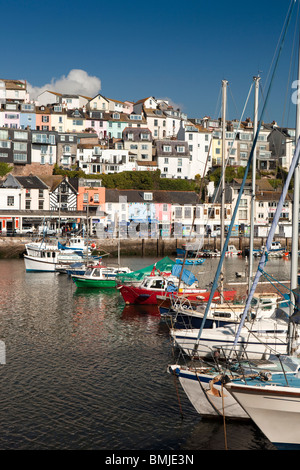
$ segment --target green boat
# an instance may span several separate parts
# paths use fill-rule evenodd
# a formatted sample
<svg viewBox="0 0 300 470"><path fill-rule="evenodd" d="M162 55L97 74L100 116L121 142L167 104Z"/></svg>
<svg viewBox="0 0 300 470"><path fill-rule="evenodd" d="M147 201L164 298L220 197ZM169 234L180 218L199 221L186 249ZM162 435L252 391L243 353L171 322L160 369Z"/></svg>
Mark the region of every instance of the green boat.
<svg viewBox="0 0 300 470"><path fill-rule="evenodd" d="M114 268L107 267L100 264L100 265L89 267L83 275L71 275L72 279L77 287L84 288L113 288L117 286L116 279L116 273Z"/></svg>

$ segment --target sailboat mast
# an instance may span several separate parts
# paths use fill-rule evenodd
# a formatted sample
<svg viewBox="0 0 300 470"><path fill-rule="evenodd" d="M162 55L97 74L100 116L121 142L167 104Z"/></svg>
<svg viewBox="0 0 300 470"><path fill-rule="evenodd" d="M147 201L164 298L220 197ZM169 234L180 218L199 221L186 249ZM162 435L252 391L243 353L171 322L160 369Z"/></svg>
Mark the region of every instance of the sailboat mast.
<svg viewBox="0 0 300 470"><path fill-rule="evenodd" d="M220 241L221 247L220 246L221 252L224 248L225 232L225 224L224 226L225 218L225 212L224 214L225 208L225 150L226 128L226 114L227 94L227 90L228 80L222 80L222 161L221 184L221 212L220 217L221 233L221 237ZM220 276L221 285L220 288L220 294L221 300L223 299L224 281L223 269Z"/></svg>
<svg viewBox="0 0 300 470"><path fill-rule="evenodd" d="M256 144L253 150L252 173L252 186L251 203L250 226L250 237L249 260L249 270L248 289L249 293L251 288L252 283L253 273L253 259L254 237L254 221L255 199L256 173ZM255 85L254 108L253 133L253 140L257 132L258 114L258 96L260 76L253 78Z"/></svg>
<svg viewBox="0 0 300 470"><path fill-rule="evenodd" d="M293 202L292 225L291 264L291 290L297 288L298 262L298 250L299 228L299 192L300 194L299 185L299 162L295 169L294 176L294 187ZM295 143L296 145L300 135L300 104L299 99L300 88L299 84L300 76L300 37L299 37L298 60L298 75L296 83L297 83L297 91L296 114L295 137Z"/></svg>

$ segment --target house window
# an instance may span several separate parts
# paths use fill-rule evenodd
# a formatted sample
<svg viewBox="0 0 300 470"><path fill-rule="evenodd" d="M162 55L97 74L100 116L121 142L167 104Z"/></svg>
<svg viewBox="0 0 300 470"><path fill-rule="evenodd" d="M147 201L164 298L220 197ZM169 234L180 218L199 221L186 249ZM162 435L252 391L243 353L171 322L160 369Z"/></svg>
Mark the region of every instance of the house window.
<svg viewBox="0 0 300 470"><path fill-rule="evenodd" d="M19 162L25 162L27 161L27 157L26 154L21 154L15 153L13 157L14 159L14 161Z"/></svg>
<svg viewBox="0 0 300 470"><path fill-rule="evenodd" d="M39 190L39 198L43 198L44 196L44 190L40 189Z"/></svg>
<svg viewBox="0 0 300 470"><path fill-rule="evenodd" d="M99 193L95 193L94 196L94 201L95 203L99 203Z"/></svg>
<svg viewBox="0 0 300 470"><path fill-rule="evenodd" d="M14 206L14 196L8 196L7 199L7 206Z"/></svg>
<svg viewBox="0 0 300 470"><path fill-rule="evenodd" d="M0 141L0 147L5 148L10 148L11 146L11 142L9 141Z"/></svg>
<svg viewBox="0 0 300 470"><path fill-rule="evenodd" d="M141 135L141 140L149 140L149 134L143 133Z"/></svg>
<svg viewBox="0 0 300 470"><path fill-rule="evenodd" d="M239 210L239 217L240 221L242 219L246 220L247 218L247 210Z"/></svg>
<svg viewBox="0 0 300 470"><path fill-rule="evenodd" d="M144 200L153 200L153 193L144 193Z"/></svg>
<svg viewBox="0 0 300 470"><path fill-rule="evenodd" d="M39 200L38 204L39 206L39 210L43 210L44 208L44 200Z"/></svg>
<svg viewBox="0 0 300 470"><path fill-rule="evenodd" d="M30 209L31 207L31 200L26 200L25 203L25 209Z"/></svg>
<svg viewBox="0 0 300 470"><path fill-rule="evenodd" d="M17 139L23 140L27 140L28 136L28 133L26 132L22 132L14 131L14 138Z"/></svg>
<svg viewBox="0 0 300 470"><path fill-rule="evenodd" d="M167 212L168 208L168 205L167 204L163 204L163 212Z"/></svg>
<svg viewBox="0 0 300 470"><path fill-rule="evenodd" d="M27 151L27 144L25 143L19 142L15 142L14 145L14 149L20 151Z"/></svg>
<svg viewBox="0 0 300 470"><path fill-rule="evenodd" d="M166 152L171 152L171 146L164 145L163 147L163 151Z"/></svg>
<svg viewBox="0 0 300 470"><path fill-rule="evenodd" d="M191 218L192 212L191 207L184 207L184 217L187 218Z"/></svg>
<svg viewBox="0 0 300 470"><path fill-rule="evenodd" d="M178 219L182 218L182 207L175 207L175 218Z"/></svg>

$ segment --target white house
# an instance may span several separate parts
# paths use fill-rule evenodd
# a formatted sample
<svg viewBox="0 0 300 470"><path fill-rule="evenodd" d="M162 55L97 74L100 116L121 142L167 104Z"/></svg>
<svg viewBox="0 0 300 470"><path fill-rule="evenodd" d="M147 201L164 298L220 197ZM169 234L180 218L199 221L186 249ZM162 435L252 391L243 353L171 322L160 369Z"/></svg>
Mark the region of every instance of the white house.
<svg viewBox="0 0 300 470"><path fill-rule="evenodd" d="M178 135L178 139L187 142L190 156L190 163L189 167L190 171L189 178L194 178L198 173L202 178L212 168L212 157L211 144L212 134L209 130L191 122L186 123L182 120Z"/></svg>

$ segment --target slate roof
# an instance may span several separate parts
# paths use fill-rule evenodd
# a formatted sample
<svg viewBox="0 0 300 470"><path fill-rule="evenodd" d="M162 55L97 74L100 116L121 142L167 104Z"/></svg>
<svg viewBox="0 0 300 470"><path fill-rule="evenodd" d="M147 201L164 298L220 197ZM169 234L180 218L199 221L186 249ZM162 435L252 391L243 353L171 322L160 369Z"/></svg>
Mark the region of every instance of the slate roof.
<svg viewBox="0 0 300 470"><path fill-rule="evenodd" d="M119 196L127 197L127 202L140 203L154 203L177 204L195 204L199 203L199 199L197 194L192 191L178 191L148 190L127 190L109 189L105 189L105 201L109 203L119 202ZM150 201L144 199L144 193L153 193L153 199Z"/></svg>
<svg viewBox="0 0 300 470"><path fill-rule="evenodd" d="M36 176L31 175L29 176L15 176L15 178L20 184L23 188L30 189L48 189L48 187L40 178Z"/></svg>

